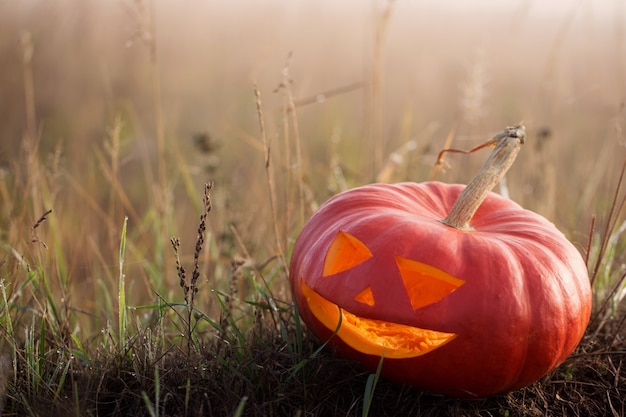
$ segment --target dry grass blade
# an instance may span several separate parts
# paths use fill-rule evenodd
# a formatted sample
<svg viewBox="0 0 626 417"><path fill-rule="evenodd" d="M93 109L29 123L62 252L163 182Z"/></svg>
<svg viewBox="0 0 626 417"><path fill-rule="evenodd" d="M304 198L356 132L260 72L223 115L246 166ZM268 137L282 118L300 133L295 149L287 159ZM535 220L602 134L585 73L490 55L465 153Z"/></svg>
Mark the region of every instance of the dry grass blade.
<svg viewBox="0 0 626 417"><path fill-rule="evenodd" d="M287 60L282 70L282 78L280 84L273 92L283 91L285 96L284 114L283 123L283 131L285 139L285 147L286 167L288 167L286 174L287 178L287 190L289 190L291 185L292 166L295 166L297 185L297 190L299 210L299 225L302 226L305 220L304 215L304 193L301 140L300 131L297 113L297 106L292 89L293 80L290 73L293 54L291 51L288 55ZM291 128L293 128L295 144L295 163L291 163ZM289 198L285 215L287 220L286 225L289 225L293 207Z"/></svg>
<svg viewBox="0 0 626 417"><path fill-rule="evenodd" d="M293 105L295 108L307 106L307 105L324 103L328 99L336 96L341 95L361 89L368 86L369 82L364 81L357 82L323 91L311 96L305 97L298 99L293 100Z"/></svg>
<svg viewBox="0 0 626 417"><path fill-rule="evenodd" d="M275 184L273 172L270 163L271 152L269 143L266 136L265 123L263 113L261 98L261 93L256 85L254 89L255 98L258 120L265 157L265 166L267 182L269 193L275 242L277 252L281 259L283 267L286 269L286 264L285 255L281 241L278 222Z"/></svg>
<svg viewBox="0 0 626 417"><path fill-rule="evenodd" d="M617 183L608 215L605 229L602 236L601 244L599 253L591 275L591 284L594 285L598 277L598 274L611 238L611 235L617 224L617 218L623 207L626 200L626 194L622 199L621 203L618 204L619 197L622 185L626 172L626 161L624 161Z"/></svg>
<svg viewBox="0 0 626 417"><path fill-rule="evenodd" d="M437 176L441 170L445 166L445 162L442 158L442 156L440 152L430 175L430 181L436 180ZM449 149L454 138L456 133L456 126L453 126L448 133L448 134L444 143L443 149Z"/></svg>
<svg viewBox="0 0 626 417"><path fill-rule="evenodd" d="M384 43L390 22L394 4L394 0L386 0L383 10L375 17L375 28L373 58L372 66L373 68L371 90L371 133L373 141L373 151L374 163L372 171L374 175L382 168L384 156L384 124L385 120L384 115L383 94L383 55Z"/></svg>

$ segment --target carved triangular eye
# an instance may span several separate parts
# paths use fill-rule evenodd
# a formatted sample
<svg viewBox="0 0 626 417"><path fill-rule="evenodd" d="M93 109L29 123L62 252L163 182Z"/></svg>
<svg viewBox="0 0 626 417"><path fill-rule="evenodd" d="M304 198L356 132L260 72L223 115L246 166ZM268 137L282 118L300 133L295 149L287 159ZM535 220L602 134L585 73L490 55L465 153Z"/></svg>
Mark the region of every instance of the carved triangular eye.
<svg viewBox="0 0 626 417"><path fill-rule="evenodd" d="M371 287L368 286L367 288L363 290L353 298L357 301L361 303L366 304L370 306L374 306L375 304L373 292Z"/></svg>
<svg viewBox="0 0 626 417"><path fill-rule="evenodd" d="M339 231L330 246L326 255L324 263L323 272L324 277L345 271L365 261L373 256L365 244L351 234L343 231Z"/></svg>
<svg viewBox="0 0 626 417"><path fill-rule="evenodd" d="M413 309L417 309L436 302L440 300L452 292L465 283L465 281L455 277L435 267L420 262L397 256L396 261L405 287Z"/></svg>

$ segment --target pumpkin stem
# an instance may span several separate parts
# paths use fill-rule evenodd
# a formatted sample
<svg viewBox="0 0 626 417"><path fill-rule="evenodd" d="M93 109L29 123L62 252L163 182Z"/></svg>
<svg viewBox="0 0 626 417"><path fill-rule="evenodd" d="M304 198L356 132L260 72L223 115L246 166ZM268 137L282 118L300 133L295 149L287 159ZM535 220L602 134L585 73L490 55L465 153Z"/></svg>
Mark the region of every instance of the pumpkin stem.
<svg viewBox="0 0 626 417"><path fill-rule="evenodd" d="M512 165L526 137L525 128L522 124L506 128L485 144L478 147L477 149L487 146L496 146L483 166L458 197L447 217L441 220L442 223L460 230L471 230L470 223L472 218L484 200L492 189L503 177Z"/></svg>

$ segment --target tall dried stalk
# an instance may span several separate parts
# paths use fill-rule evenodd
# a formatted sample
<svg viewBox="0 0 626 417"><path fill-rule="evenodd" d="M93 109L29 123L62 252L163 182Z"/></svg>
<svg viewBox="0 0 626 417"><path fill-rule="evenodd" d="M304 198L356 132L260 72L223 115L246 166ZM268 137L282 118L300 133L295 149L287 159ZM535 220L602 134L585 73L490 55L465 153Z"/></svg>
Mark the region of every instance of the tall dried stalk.
<svg viewBox="0 0 626 417"><path fill-rule="evenodd" d="M118 206L121 202L121 206L132 222L136 224L140 224L141 220L122 184L120 180L120 160L121 138L121 131L123 127L123 122L120 116L118 115L114 118L112 126L108 128L108 133L106 141L104 143L104 156L97 150L95 155L98 160L100 169L109 184L109 196L108 215L111 220L117 217ZM115 242L116 238L115 228L107 228L109 235L110 247L115 247Z"/></svg>
<svg viewBox="0 0 626 417"><path fill-rule="evenodd" d="M108 182L110 186L110 190L108 216L113 219L116 217L115 211L119 202L131 220L137 223L142 222L139 214L133 206L130 198L125 191L119 177L119 155L113 154L110 148L111 143L105 143L106 151L109 155L109 162L105 159L106 157L97 152L96 157L99 163L99 167L104 177ZM111 138L114 142L116 139ZM117 134L113 132L110 134Z"/></svg>
<svg viewBox="0 0 626 417"><path fill-rule="evenodd" d="M32 207L33 213L40 213L43 209L43 204L41 200L41 192L40 187L41 173L38 154L39 146L39 133L37 125L36 112L34 78L33 74L32 61L34 51L34 47L31 32L24 32L21 37L23 74L26 123L24 138L22 145L26 164L27 175L23 175L26 180L26 185L25 189L29 191L32 202Z"/></svg>
<svg viewBox="0 0 626 417"><path fill-rule="evenodd" d="M431 173L430 177L430 181L436 180L437 176L446 162L440 156L436 162ZM456 124L450 130L444 142L443 149L449 149L456 134Z"/></svg>
<svg viewBox="0 0 626 417"><path fill-rule="evenodd" d="M291 182L292 160L290 141L290 126L293 127L295 146L295 166L298 195L299 213L299 219L298 228L302 227L305 221L304 198L304 189L302 167L302 156L300 131L296 109L296 103L291 86L292 82L290 71L292 53L289 53L286 63L282 71L282 79L280 84L276 90L282 90L285 95L286 101L284 109L283 127L285 138L285 153L287 172L287 180L286 184L287 194L289 196L291 188ZM287 205L285 226L287 229L285 236L289 236L288 229L291 223L292 203L289 197L287 199Z"/></svg>
<svg viewBox="0 0 626 417"><path fill-rule="evenodd" d="M604 229L601 235L594 265L589 265L591 286L594 290L595 311L590 320L589 328L595 329L592 338L595 339L600 332L610 320L615 311L616 305L622 302L626 289L626 274L623 267L615 258L615 251L619 244L618 240L626 227L626 222L622 221L619 227L620 217L626 205L626 196L622 190L626 177L626 161L624 161L619 176ZM621 328L626 320L626 313L622 313L623 317L617 327L613 329L612 341L609 345L610 350ZM587 258L592 246L593 228L590 233L589 242L587 249ZM612 283L610 277L604 278L600 276L608 273L618 276ZM603 274L602 269L607 269ZM595 223L595 218L591 220Z"/></svg>
<svg viewBox="0 0 626 417"><path fill-rule="evenodd" d="M149 0L149 5L144 4L144 0L135 0L135 9L128 9L136 26L135 37L140 39L148 49L152 91L152 102L155 120L155 142L157 153L157 171L158 181L153 193L157 210L161 218L161 242L167 242L170 237L169 216L168 209L170 205L169 186L167 174L167 166L164 116L163 112L161 86L159 69L160 65L159 61L155 19L156 11L155 0ZM170 263L170 257L163 256L163 270L169 271Z"/></svg>
<svg viewBox="0 0 626 417"><path fill-rule="evenodd" d="M280 237L276 206L276 194L274 177L270 162L270 146L267 140L261 100L261 94L256 84L254 87L254 92L256 101L257 113L265 159L265 165L266 175L269 193L274 235L275 239L276 248L282 264L282 267L286 269L287 266L284 252Z"/></svg>
<svg viewBox="0 0 626 417"><path fill-rule="evenodd" d="M36 115L34 79L32 65L32 61L34 50L34 46L31 33L29 32L24 32L21 37L22 54L23 62L24 90L26 122L26 133L28 141L35 141L38 135L37 130Z"/></svg>
<svg viewBox="0 0 626 417"><path fill-rule="evenodd" d="M119 186L119 174L120 166L119 162L120 158L120 141L121 131L123 124L120 116L118 115L114 118L113 125L108 130L108 140L104 143L105 150L109 157L110 165L110 176L111 182L114 186L109 191L109 206L108 208L110 217L115 218L116 210L116 201L114 191L115 186Z"/></svg>
<svg viewBox="0 0 626 417"><path fill-rule="evenodd" d="M372 79L371 90L371 132L373 143L373 176L383 167L384 154L384 109L382 95L383 49L385 37L390 19L394 0L388 0L382 12L375 14L375 30Z"/></svg>
<svg viewBox="0 0 626 417"><path fill-rule="evenodd" d="M546 63L542 80L541 88L539 91L539 103L537 103L541 113L549 121L552 115L553 108L552 103L553 97L556 97L554 93L554 86L559 84L556 81L556 71L560 51L563 49L563 45L575 19L584 2L580 1L575 5L569 8L569 12L561 21L555 36L549 49L548 60Z"/></svg>

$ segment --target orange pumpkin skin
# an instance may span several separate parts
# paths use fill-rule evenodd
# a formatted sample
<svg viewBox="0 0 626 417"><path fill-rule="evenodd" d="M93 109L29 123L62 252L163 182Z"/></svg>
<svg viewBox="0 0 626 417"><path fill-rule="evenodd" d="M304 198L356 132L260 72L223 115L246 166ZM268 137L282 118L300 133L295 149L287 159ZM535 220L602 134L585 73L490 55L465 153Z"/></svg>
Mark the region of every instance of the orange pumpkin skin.
<svg viewBox="0 0 626 417"><path fill-rule="evenodd" d="M380 342L384 353L382 375L391 380L413 385L420 389L457 397L482 397L519 389L539 379L560 364L575 348L584 334L591 313L591 290L585 263L576 248L546 219L494 193L490 193L473 217L470 231L461 231L441 223L464 187L436 182L419 183L373 184L338 194L323 204L304 227L296 241L290 263L290 283L301 317L311 332L335 349L340 356L357 360L367 369L374 371L380 360ZM401 349L385 341L385 323L392 329L398 324L433 332L445 341L438 345L421 344L425 351L410 354L411 342ZM434 281L446 280L455 283L441 294L430 294L425 301L419 301L421 287L415 287L410 297L407 288L413 276L429 285L430 275L435 276ZM351 261L345 252L328 253L338 236L350 236L356 251L361 242L371 254ZM360 319L375 319L382 329L371 343L357 334ZM401 271L403 258L439 272L413 275ZM340 331L333 336L338 324L339 307L342 319Z"/></svg>

